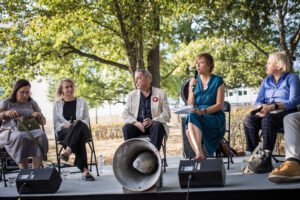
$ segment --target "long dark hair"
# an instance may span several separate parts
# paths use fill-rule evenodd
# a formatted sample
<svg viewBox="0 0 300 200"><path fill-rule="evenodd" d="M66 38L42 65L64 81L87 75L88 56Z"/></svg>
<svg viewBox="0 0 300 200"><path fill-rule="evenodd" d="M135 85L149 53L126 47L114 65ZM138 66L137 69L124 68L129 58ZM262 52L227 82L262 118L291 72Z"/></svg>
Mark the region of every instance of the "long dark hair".
<svg viewBox="0 0 300 200"><path fill-rule="evenodd" d="M17 99L17 93L19 89L25 86L27 86L31 87L30 82L24 79L21 79L17 81L14 86L11 94L8 99L13 103L16 103ZM30 94L28 100L29 102L32 98L31 99Z"/></svg>

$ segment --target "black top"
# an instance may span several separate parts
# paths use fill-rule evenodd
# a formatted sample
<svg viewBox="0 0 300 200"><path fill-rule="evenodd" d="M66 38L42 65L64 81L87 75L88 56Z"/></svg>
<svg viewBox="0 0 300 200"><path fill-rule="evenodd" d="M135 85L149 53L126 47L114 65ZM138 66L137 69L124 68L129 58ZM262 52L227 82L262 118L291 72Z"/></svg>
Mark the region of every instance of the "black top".
<svg viewBox="0 0 300 200"><path fill-rule="evenodd" d="M72 100L74 101L64 101L63 110L63 115L65 119L69 121L69 119L70 121L72 116L72 120L76 120L76 100Z"/></svg>
<svg viewBox="0 0 300 200"><path fill-rule="evenodd" d="M150 95L149 93L148 97L144 97L141 91L140 98L141 96L140 100L138 116L138 119L136 119L140 122L143 122L144 119L148 118L152 119L151 108L151 101L152 87L150 90Z"/></svg>

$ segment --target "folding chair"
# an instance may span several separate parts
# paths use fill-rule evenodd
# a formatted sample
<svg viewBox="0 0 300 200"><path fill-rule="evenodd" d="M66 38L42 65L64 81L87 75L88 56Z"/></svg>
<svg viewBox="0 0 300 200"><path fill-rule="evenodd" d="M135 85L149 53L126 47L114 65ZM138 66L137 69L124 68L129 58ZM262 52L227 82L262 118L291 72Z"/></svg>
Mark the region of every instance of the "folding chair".
<svg viewBox="0 0 300 200"><path fill-rule="evenodd" d="M99 176L99 172L97 162L95 150L92 134L91 128L89 123L89 129L90 129L89 133L90 133L89 137L87 138L85 142L87 143L89 147L91 152L90 155L90 163L88 164L89 166L89 171L92 172L92 166L95 165L97 174L97 176ZM62 141L58 140L58 138L57 133L54 132L55 139L56 153L57 163L57 167L60 174L61 172L61 168L60 155L63 149Z"/></svg>

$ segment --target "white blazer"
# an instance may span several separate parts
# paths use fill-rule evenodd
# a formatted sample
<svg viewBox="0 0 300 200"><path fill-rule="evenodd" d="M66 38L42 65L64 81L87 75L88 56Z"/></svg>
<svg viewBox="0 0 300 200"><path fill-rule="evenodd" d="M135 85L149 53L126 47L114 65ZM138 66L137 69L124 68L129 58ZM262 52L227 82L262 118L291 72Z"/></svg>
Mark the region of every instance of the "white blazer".
<svg viewBox="0 0 300 200"><path fill-rule="evenodd" d="M62 130L62 126L66 125L69 122L64 118L63 113L63 101L60 99L54 103L53 112L53 117L54 129L55 133L60 132L58 131ZM89 126L89 120L88 105L86 101L82 98L78 97L76 97L76 120L80 120Z"/></svg>
<svg viewBox="0 0 300 200"><path fill-rule="evenodd" d="M170 121L170 117L171 117L169 105L167 99L167 95L165 91L161 89L153 87L152 86L151 103L151 108L152 120L158 121L159 122L163 124L167 135L169 134L169 127L165 124ZM123 121L127 124L130 124L137 121L138 114L140 101L140 93L141 93L139 89L136 89L128 94L128 99L126 103L125 108L122 114Z"/></svg>

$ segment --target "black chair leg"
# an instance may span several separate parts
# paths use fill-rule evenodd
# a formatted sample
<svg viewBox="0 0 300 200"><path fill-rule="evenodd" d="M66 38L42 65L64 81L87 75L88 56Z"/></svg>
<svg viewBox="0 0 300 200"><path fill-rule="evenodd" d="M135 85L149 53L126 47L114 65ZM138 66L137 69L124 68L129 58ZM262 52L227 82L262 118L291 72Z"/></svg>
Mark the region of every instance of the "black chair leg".
<svg viewBox="0 0 300 200"><path fill-rule="evenodd" d="M168 166L167 162L166 149L166 140L167 140L165 136L163 139L163 146L162 146L163 148L163 152L164 156L163 161L163 167L164 167L163 171L166 172L166 167Z"/></svg>
<svg viewBox="0 0 300 200"><path fill-rule="evenodd" d="M59 153L58 151L56 158L57 156L57 162L58 172L61 173L61 166L60 157L59 157L62 151L63 147L61 147L59 151Z"/></svg>
<svg viewBox="0 0 300 200"><path fill-rule="evenodd" d="M92 141L92 145L93 149L92 153L94 157L96 170L97 174L97 176L99 176L99 172L97 162L95 150L93 140Z"/></svg>
<svg viewBox="0 0 300 200"><path fill-rule="evenodd" d="M93 150L91 145L90 142L87 142L91 151L90 158L89 171L92 172L93 158Z"/></svg>
<svg viewBox="0 0 300 200"><path fill-rule="evenodd" d="M227 150L228 154L227 158L228 157L227 164L227 168L229 171L230 167L230 158L231 156L230 145L228 141L226 141L227 145Z"/></svg>
<svg viewBox="0 0 300 200"><path fill-rule="evenodd" d="M4 162L2 158L1 159L1 180L3 176L4 186L5 187L7 187L7 182L5 181L7 181L5 176L4 167Z"/></svg>
<svg viewBox="0 0 300 200"><path fill-rule="evenodd" d="M92 140L88 142L91 152L90 161L90 171L92 171L92 165L95 165L97 174L97 176L99 176L99 172L97 163L96 154L95 152L93 140L91 139ZM96 162L93 162L93 158L94 156L94 161Z"/></svg>

